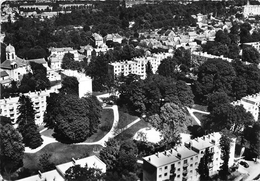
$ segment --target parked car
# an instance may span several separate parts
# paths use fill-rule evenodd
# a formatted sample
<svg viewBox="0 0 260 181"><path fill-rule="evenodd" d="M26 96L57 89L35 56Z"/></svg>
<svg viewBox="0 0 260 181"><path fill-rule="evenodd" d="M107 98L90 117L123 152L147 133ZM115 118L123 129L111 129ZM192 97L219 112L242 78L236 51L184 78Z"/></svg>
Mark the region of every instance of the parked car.
<svg viewBox="0 0 260 181"><path fill-rule="evenodd" d="M246 168L250 167L249 166L248 163L244 161L240 161L240 163L238 163Z"/></svg>

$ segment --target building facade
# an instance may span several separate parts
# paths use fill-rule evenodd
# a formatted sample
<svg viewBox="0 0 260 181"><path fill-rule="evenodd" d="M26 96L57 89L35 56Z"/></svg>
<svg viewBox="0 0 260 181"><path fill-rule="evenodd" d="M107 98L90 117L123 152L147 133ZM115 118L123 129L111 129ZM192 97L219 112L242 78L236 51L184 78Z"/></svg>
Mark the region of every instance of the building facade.
<svg viewBox="0 0 260 181"><path fill-rule="evenodd" d="M212 55L207 53L208 52L192 52L191 55L191 60L193 65L195 66L199 66L210 59L218 59L227 60L225 61L231 62L232 60L232 59L224 57L223 55L219 56Z"/></svg>
<svg viewBox="0 0 260 181"><path fill-rule="evenodd" d="M45 112L47 104L47 97L49 97L51 93L59 91L57 90L52 89L50 90L39 91L26 93L23 95L28 96L29 96L33 104L34 108L36 112L35 119L35 123L38 125L42 125L43 123L44 112ZM19 97L11 97L9 98L1 99L0 102L0 109L2 110L1 115L13 119L14 122L16 122L19 115L18 110L19 102Z"/></svg>
<svg viewBox="0 0 260 181"><path fill-rule="evenodd" d="M206 135L202 137L191 140L179 146L166 151L147 156L143 158L143 181L157 181L170 180L181 181L185 180L190 181L195 181L199 179L199 175L197 169L201 159L205 153L206 149L208 149L212 162L209 163L209 176L213 175L217 173L222 162L221 157L221 150L219 145L219 141L221 137L221 133L211 133L213 134ZM235 138L231 144L230 153L229 166L232 166L234 164L235 142Z"/></svg>
<svg viewBox="0 0 260 181"><path fill-rule="evenodd" d="M174 55L171 53L159 53L157 54L152 54L148 56L144 57L140 57L134 58L135 59L129 61L125 61L110 63L109 66L108 71L110 75L114 78L118 77L122 75L126 76L130 74L134 74L139 75L141 79L145 79L146 77L146 66L148 62L150 62L152 66L152 70L155 74L162 60L168 57L172 57Z"/></svg>
<svg viewBox="0 0 260 181"><path fill-rule="evenodd" d="M260 5L250 5L249 1L247 1L247 6L246 4L243 8L243 15L246 17L251 16L260 15Z"/></svg>
<svg viewBox="0 0 260 181"><path fill-rule="evenodd" d="M258 93L256 93L256 94L244 97L240 100L232 102L231 104L235 106L236 105L243 105L244 109L248 112L250 112L253 116L255 121L258 121L259 117L260 98L260 92Z"/></svg>

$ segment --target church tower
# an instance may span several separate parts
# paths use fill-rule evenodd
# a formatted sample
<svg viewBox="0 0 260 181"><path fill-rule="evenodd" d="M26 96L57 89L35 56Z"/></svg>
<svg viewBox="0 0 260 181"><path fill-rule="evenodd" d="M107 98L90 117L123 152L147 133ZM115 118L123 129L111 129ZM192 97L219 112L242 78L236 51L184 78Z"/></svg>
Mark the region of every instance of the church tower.
<svg viewBox="0 0 260 181"><path fill-rule="evenodd" d="M11 60L12 61L16 59L15 48L11 45L9 44L6 48L6 60Z"/></svg>

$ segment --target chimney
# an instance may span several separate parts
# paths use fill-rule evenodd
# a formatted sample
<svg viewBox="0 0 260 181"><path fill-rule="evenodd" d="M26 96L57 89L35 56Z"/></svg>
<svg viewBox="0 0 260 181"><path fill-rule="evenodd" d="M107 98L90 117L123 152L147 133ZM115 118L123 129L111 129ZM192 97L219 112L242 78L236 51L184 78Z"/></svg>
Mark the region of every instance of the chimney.
<svg viewBox="0 0 260 181"><path fill-rule="evenodd" d="M151 160L150 156L148 159L149 163Z"/></svg>
<svg viewBox="0 0 260 181"><path fill-rule="evenodd" d="M168 152L164 151L164 155L168 154L166 153Z"/></svg>
<svg viewBox="0 0 260 181"><path fill-rule="evenodd" d="M38 170L38 174L40 179L42 179L42 174L40 170Z"/></svg>
<svg viewBox="0 0 260 181"><path fill-rule="evenodd" d="M74 165L76 164L76 160L72 157L72 161Z"/></svg>
<svg viewBox="0 0 260 181"><path fill-rule="evenodd" d="M180 160L181 158L181 154L179 153L177 153L177 156Z"/></svg>
<svg viewBox="0 0 260 181"><path fill-rule="evenodd" d="M159 157L159 152L158 153L157 151L156 156Z"/></svg>

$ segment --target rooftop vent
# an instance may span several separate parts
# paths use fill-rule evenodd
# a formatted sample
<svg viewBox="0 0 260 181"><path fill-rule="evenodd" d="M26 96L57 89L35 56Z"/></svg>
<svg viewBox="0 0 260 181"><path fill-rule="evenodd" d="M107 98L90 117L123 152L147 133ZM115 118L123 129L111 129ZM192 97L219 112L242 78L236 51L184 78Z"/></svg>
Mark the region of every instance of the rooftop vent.
<svg viewBox="0 0 260 181"><path fill-rule="evenodd" d="M72 157L72 160L73 164L76 164L76 160Z"/></svg>

